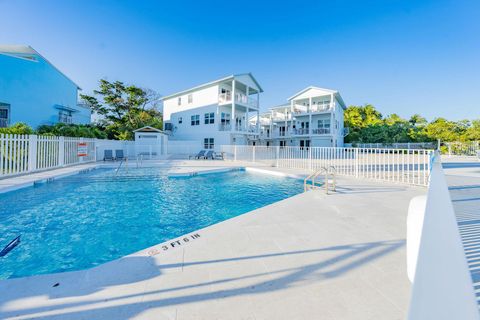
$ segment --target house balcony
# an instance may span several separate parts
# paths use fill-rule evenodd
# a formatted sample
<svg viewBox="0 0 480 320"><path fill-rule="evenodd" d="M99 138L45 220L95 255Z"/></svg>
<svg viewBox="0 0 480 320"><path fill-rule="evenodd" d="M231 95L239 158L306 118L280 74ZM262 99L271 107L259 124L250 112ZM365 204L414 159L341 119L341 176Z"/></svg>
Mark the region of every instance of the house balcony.
<svg viewBox="0 0 480 320"><path fill-rule="evenodd" d="M315 135L323 135L330 134L330 128L318 128L316 129L312 129L312 134Z"/></svg>
<svg viewBox="0 0 480 320"><path fill-rule="evenodd" d="M309 135L310 133L309 128L297 128L299 129L294 129L293 131L293 135Z"/></svg>
<svg viewBox="0 0 480 320"><path fill-rule="evenodd" d="M259 137L263 139L266 139L271 138L271 133L269 132L260 132Z"/></svg>
<svg viewBox="0 0 480 320"><path fill-rule="evenodd" d="M289 128L289 130L285 131L277 131L272 134L273 138L282 138L294 136L299 136L318 135L323 135L330 134L330 129L328 128L323 128L313 129L303 128L293 129Z"/></svg>
<svg viewBox="0 0 480 320"><path fill-rule="evenodd" d="M248 96L246 94L240 93L235 93L235 103L236 103L253 108L258 109L258 100ZM232 101L232 94L230 93L221 93L223 94L219 94L218 101L219 105L224 104L231 103Z"/></svg>
<svg viewBox="0 0 480 320"><path fill-rule="evenodd" d="M295 115L299 115L313 113L318 113L329 112L333 109L331 105L329 104L320 104L316 105L313 105L309 107L308 106L300 105L294 105L293 110L293 114Z"/></svg>
<svg viewBox="0 0 480 320"><path fill-rule="evenodd" d="M231 131L244 133L253 134L257 134L258 131L256 126L250 125L247 127L246 127L243 125L235 125L233 128L231 124L220 124L219 127L219 131Z"/></svg>

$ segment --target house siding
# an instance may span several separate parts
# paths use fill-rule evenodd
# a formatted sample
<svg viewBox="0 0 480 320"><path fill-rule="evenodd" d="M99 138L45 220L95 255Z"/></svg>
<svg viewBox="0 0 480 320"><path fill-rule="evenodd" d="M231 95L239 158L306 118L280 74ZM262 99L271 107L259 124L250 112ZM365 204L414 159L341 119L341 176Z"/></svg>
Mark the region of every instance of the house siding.
<svg viewBox="0 0 480 320"><path fill-rule="evenodd" d="M84 124L90 123L90 109L77 106L78 87L69 79L41 57L36 55L37 61L32 61L3 54L0 54L0 103L6 104L10 105L10 125L19 122L24 122L34 128L44 124L53 124L58 122L58 118L59 110L55 107L58 105L65 106L79 111L72 115L73 122Z"/></svg>

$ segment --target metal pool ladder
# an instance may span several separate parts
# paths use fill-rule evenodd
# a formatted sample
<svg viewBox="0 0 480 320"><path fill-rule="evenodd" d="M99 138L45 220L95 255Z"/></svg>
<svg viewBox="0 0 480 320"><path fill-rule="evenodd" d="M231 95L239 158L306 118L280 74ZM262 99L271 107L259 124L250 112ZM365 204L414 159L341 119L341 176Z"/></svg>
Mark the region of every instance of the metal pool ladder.
<svg viewBox="0 0 480 320"><path fill-rule="evenodd" d="M333 165L328 167L324 167L307 176L304 180L304 192L309 190L320 189L321 187L316 185L315 181L320 175L324 174L324 184L327 195L330 189L336 192L336 169ZM311 181L311 184L308 184L308 181Z"/></svg>
<svg viewBox="0 0 480 320"><path fill-rule="evenodd" d="M125 164L127 172L128 172L128 158L123 158L125 159L122 159L119 165L116 170L115 175L116 176L117 176L120 169L123 163L125 162Z"/></svg>

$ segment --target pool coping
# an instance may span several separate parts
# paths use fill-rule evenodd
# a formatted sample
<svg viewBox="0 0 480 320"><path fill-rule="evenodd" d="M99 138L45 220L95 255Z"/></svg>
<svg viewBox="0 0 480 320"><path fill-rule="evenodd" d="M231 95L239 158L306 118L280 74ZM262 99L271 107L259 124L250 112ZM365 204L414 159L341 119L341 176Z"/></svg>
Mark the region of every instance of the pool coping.
<svg viewBox="0 0 480 320"><path fill-rule="evenodd" d="M37 184L41 184L49 182L58 179L94 170L102 166L99 164L86 164L79 166L72 166L59 168L52 170L33 173L28 175L16 176L3 179L0 180L0 194L9 192L33 186Z"/></svg>

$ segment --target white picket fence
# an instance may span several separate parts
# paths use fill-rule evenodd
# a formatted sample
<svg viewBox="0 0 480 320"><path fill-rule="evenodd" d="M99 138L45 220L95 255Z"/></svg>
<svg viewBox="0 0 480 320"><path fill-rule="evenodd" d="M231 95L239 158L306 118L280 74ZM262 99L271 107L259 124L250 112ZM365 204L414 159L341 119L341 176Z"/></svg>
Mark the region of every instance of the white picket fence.
<svg viewBox="0 0 480 320"><path fill-rule="evenodd" d="M385 143L345 143L344 147L367 148L372 148L395 149L436 149L438 146L438 142L409 142L405 143L389 143L391 144Z"/></svg>
<svg viewBox="0 0 480 320"><path fill-rule="evenodd" d="M480 141L470 141L462 142L458 141L456 142L445 142L443 143L446 148L446 151L443 147L443 151L444 155L445 153L449 156L455 155L456 156L479 156L480 158Z"/></svg>
<svg viewBox="0 0 480 320"><path fill-rule="evenodd" d="M433 150L413 149L390 149L368 148L350 148L316 147L307 148L295 147L239 146L230 145L221 147L227 160L257 162L277 167L295 169L301 169L313 172L325 167L335 166L337 174L356 177L423 186L428 185Z"/></svg>
<svg viewBox="0 0 480 320"><path fill-rule="evenodd" d="M96 160L95 149L95 139L48 136L27 135L5 134L0 134L0 177L13 175L60 167L81 163L94 161ZM79 145L85 146L86 156L78 157Z"/></svg>

